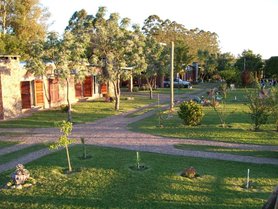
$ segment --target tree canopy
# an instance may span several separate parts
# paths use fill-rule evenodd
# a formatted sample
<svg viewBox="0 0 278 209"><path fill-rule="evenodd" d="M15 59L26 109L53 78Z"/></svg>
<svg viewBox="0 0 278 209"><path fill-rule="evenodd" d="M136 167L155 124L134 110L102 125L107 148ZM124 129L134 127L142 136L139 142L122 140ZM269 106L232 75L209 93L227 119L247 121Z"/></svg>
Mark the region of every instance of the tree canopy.
<svg viewBox="0 0 278 209"><path fill-rule="evenodd" d="M111 82L114 88L114 95L116 99L115 106L115 110L119 110L120 100L120 82L122 78L127 78L132 73L140 73L145 70L146 66L143 52L144 42L144 37L138 27L134 26L132 31L128 29L130 20L127 18L120 18L119 14L115 13L111 13L108 19L105 19L106 11L106 7L100 7L94 20L94 26L93 31L91 34L91 43L90 50L92 54L90 59L91 63L103 67L103 79Z"/></svg>
<svg viewBox="0 0 278 209"><path fill-rule="evenodd" d="M271 59L266 60L265 66L264 68L266 76L276 78L277 80L278 76L278 56L274 56L270 58Z"/></svg>

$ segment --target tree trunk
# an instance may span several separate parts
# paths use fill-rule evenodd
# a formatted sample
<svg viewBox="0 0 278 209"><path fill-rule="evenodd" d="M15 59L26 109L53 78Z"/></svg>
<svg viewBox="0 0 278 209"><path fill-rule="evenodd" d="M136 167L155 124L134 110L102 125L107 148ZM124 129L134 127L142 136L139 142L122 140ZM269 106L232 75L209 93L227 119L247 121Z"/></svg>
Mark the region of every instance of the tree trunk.
<svg viewBox="0 0 278 209"><path fill-rule="evenodd" d="M133 92L133 76L132 73L130 79L129 92Z"/></svg>
<svg viewBox="0 0 278 209"><path fill-rule="evenodd" d="M276 187L270 196L267 202L263 205L262 209L277 209L278 207L278 186L276 186Z"/></svg>
<svg viewBox="0 0 278 209"><path fill-rule="evenodd" d="M112 81L114 89L115 101L115 110L118 111L119 111L120 107L120 80L118 77L117 81L113 82Z"/></svg>
<svg viewBox="0 0 278 209"><path fill-rule="evenodd" d="M68 116L68 121L71 122L72 122L71 106L71 105L69 97L69 78L66 78L67 88L67 97L68 111L67 110Z"/></svg>
<svg viewBox="0 0 278 209"><path fill-rule="evenodd" d="M7 11L6 3L4 1L3 8L3 13L2 20L3 34L4 36L6 33L6 28L7 26L6 25Z"/></svg>
<svg viewBox="0 0 278 209"><path fill-rule="evenodd" d="M44 80L44 76L43 78L43 83L44 93L48 103L50 109L51 107L51 102L50 91L50 87L48 88L49 90L47 93L46 88L47 90L46 85ZM45 80L48 81L49 83L49 80Z"/></svg>
<svg viewBox="0 0 278 209"><path fill-rule="evenodd" d="M254 73L254 79L257 83L258 81L258 74L256 70Z"/></svg>
<svg viewBox="0 0 278 209"><path fill-rule="evenodd" d="M146 77L147 84L149 88L149 95L150 97L148 98L153 99L153 91L152 84L148 77Z"/></svg>
<svg viewBox="0 0 278 209"><path fill-rule="evenodd" d="M159 86L162 88L164 88L164 78L165 78L164 74L161 74L160 77L159 82Z"/></svg>
<svg viewBox="0 0 278 209"><path fill-rule="evenodd" d="M150 99L153 99L153 91L152 87L149 87Z"/></svg>
<svg viewBox="0 0 278 209"><path fill-rule="evenodd" d="M68 145L65 145L66 153L67 155L68 167L69 172L72 172L72 170L70 158L68 147Z"/></svg>

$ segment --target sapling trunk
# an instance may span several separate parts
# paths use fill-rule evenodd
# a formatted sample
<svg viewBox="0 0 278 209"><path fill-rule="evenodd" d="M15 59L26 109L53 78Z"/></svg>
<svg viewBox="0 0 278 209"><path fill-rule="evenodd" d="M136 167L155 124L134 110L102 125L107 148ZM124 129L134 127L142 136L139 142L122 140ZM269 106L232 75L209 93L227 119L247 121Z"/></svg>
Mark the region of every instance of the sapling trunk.
<svg viewBox="0 0 278 209"><path fill-rule="evenodd" d="M65 145L66 152L67 156L68 166L69 172L72 172L72 170L70 158L68 147L68 145Z"/></svg>
<svg viewBox="0 0 278 209"><path fill-rule="evenodd" d="M83 158L86 159L87 157L86 147L85 140L82 136L81 140L83 147Z"/></svg>

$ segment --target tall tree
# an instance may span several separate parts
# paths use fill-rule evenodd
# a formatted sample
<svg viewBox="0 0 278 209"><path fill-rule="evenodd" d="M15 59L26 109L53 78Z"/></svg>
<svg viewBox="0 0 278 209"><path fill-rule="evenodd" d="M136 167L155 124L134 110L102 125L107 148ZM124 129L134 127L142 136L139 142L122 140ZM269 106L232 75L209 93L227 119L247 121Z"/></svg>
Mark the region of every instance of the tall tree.
<svg viewBox="0 0 278 209"><path fill-rule="evenodd" d="M86 43L86 41L82 42L77 41L75 36L70 32L65 31L62 41L61 42L57 56L55 56L53 60L56 67L57 72L56 75L58 77L66 82L66 89L67 93L66 94L68 109L68 121L72 122L71 106L71 102L69 96L70 83L74 80L74 77L85 73L88 69L88 63L87 59L85 55L85 50L86 50L84 42ZM84 40L86 40L86 36L84 36Z"/></svg>
<svg viewBox="0 0 278 209"><path fill-rule="evenodd" d="M235 68L235 64L236 60L234 56L230 53L222 53L217 55L217 72L221 77L221 78L225 80L225 81L228 85L238 83L240 80L240 75L239 71Z"/></svg>
<svg viewBox="0 0 278 209"><path fill-rule="evenodd" d="M146 70L143 74L147 82L148 88L149 86L150 95L150 99L153 99L153 88L155 87L156 81L158 75L161 70L165 65L166 60L163 52L165 49L164 47L151 36L147 36L145 42L144 52L147 65L147 69Z"/></svg>
<svg viewBox="0 0 278 209"><path fill-rule="evenodd" d="M128 30L129 23L129 19L125 18L124 19L120 19L119 15L113 12L108 19L105 19L106 11L106 7L100 7L96 15L94 23L94 30L92 34L91 44L92 52L91 60L93 64L99 65L103 67L103 79L108 81L112 84L114 88L115 104L115 110L119 110L120 106L120 97L121 93L120 88L120 82L121 78L126 77L129 72L126 67L132 67L132 73L140 72L144 70L145 66L143 55L143 50L144 42L142 38L142 35L135 30L132 31Z"/></svg>
<svg viewBox="0 0 278 209"><path fill-rule="evenodd" d="M76 78L79 78L84 75L88 72L88 63L85 52L88 41L86 34L81 37L76 38L71 32L68 31L64 33L62 40L56 33L49 33L45 42L37 42L32 44L30 48L30 58L27 62L27 69L32 73L41 77L45 77L47 73L46 62L52 62L54 66L55 70L55 76L65 81L66 85L66 96L68 108L68 121L72 121L71 106L71 102L69 96L70 83ZM45 93L49 102L50 105L50 99L47 95L47 93ZM46 89L45 85L43 89Z"/></svg>
<svg viewBox="0 0 278 209"><path fill-rule="evenodd" d="M264 68L266 76L271 77L278 79L278 56L274 56L270 58L271 59L266 60L265 66Z"/></svg>
<svg viewBox="0 0 278 209"><path fill-rule="evenodd" d="M218 54L217 59L217 70L220 71L228 70L235 67L234 66L234 65L236 61L235 57L230 53L220 53L222 54Z"/></svg>
<svg viewBox="0 0 278 209"><path fill-rule="evenodd" d="M6 39L5 35L14 37L16 38L9 38L10 42L6 42L5 48L0 49L2 51L9 53L14 53L10 49L10 44L14 51L19 53L24 57L28 57L28 53L26 51L28 48L29 44L35 41L44 39L46 34L47 26L46 22L49 15L48 11L39 3L39 0L0 0L0 8L1 12L0 17L0 39ZM17 46L17 48L14 47Z"/></svg>
<svg viewBox="0 0 278 209"><path fill-rule="evenodd" d="M201 74L200 76L202 80L207 79L205 78L210 78L216 70L217 65L216 56L215 54L210 54L209 51L205 50L199 50L198 52L198 56L201 68Z"/></svg>
<svg viewBox="0 0 278 209"><path fill-rule="evenodd" d="M28 71L29 72L36 76L38 76L42 78L42 80L44 80L47 75L46 62L45 63L46 53L45 46L45 42L41 41L36 41L38 42L34 42L30 45L29 52L29 58L26 63L26 68ZM46 99L47 99L49 107L51 107L51 100L47 91L46 83L44 82L43 82L44 90L44 94Z"/></svg>

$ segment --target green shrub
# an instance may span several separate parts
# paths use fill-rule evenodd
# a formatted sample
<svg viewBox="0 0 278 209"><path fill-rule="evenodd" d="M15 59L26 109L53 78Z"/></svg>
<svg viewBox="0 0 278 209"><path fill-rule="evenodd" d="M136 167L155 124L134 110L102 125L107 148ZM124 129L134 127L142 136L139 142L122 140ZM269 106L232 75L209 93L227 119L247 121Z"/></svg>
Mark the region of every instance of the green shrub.
<svg viewBox="0 0 278 209"><path fill-rule="evenodd" d="M178 112L178 116L183 120L185 125L194 126L199 125L203 117L203 111L202 106L191 100L189 101L185 101L180 105L180 109Z"/></svg>
<svg viewBox="0 0 278 209"><path fill-rule="evenodd" d="M149 86L146 84L145 84L141 86L140 89L142 91L148 91L149 90Z"/></svg>
<svg viewBox="0 0 278 209"><path fill-rule="evenodd" d="M135 88L134 86L132 91L135 92L139 92L139 87L136 86Z"/></svg>
<svg viewBox="0 0 278 209"><path fill-rule="evenodd" d="M250 110L250 114L253 125L254 130L256 131L260 130L261 125L266 124L271 113L271 101L269 95L265 93L263 93L263 90L255 89L255 90L246 92L247 104Z"/></svg>

